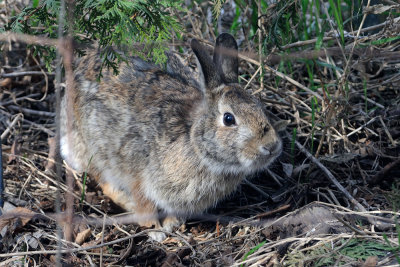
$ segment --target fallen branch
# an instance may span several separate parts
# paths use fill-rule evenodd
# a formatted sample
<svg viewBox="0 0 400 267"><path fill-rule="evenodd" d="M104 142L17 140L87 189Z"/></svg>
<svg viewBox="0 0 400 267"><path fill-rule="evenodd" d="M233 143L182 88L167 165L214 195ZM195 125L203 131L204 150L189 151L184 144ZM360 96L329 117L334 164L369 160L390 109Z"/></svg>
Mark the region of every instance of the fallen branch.
<svg viewBox="0 0 400 267"><path fill-rule="evenodd" d="M330 180L344 195L348 200L352 203L361 211L366 211L366 209L356 200L354 198L337 180L329 170L316 158L309 152L297 141L295 141L295 143L298 149L303 153L315 164L323 171Z"/></svg>

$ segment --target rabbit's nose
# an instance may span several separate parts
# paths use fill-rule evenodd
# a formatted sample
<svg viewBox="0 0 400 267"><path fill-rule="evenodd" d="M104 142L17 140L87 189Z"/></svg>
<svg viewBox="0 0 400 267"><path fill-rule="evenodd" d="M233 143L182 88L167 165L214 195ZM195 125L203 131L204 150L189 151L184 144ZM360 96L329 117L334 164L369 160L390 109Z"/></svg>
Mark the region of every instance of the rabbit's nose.
<svg viewBox="0 0 400 267"><path fill-rule="evenodd" d="M270 155L272 150L271 151L271 147L267 145L262 145L264 146L260 146L259 149L262 155L267 156L269 156Z"/></svg>
<svg viewBox="0 0 400 267"><path fill-rule="evenodd" d="M274 152L276 150L277 150L279 146L278 142L274 142L272 143L271 143L267 145L263 145L259 147L260 152L264 155L267 156Z"/></svg>

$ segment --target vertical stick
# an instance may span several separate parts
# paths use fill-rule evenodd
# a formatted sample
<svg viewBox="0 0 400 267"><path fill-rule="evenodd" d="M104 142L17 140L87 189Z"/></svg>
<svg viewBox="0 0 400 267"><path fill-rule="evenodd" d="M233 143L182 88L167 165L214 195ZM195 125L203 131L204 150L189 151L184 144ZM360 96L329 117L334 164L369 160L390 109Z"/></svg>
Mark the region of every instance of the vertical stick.
<svg viewBox="0 0 400 267"><path fill-rule="evenodd" d="M258 90L262 91L264 88L264 70L263 65L262 46L262 29L261 4L261 0L259 0L258 3L258 22L257 20L258 26L259 45L259 59L261 68L260 75L260 89Z"/></svg>
<svg viewBox="0 0 400 267"><path fill-rule="evenodd" d="M58 48L56 51L57 55L56 62L57 62L55 79L56 81L55 85L56 97L56 135L55 137L56 141L56 145L59 146L60 142L60 117L61 95L62 69L61 62L61 41L63 37L64 20L65 10L65 4L63 0L61 0L60 5L60 9L58 25L59 25L58 32ZM55 205L55 209L57 214L61 214L61 188L62 166L62 162L60 157L60 153L56 153L55 161L56 163L56 171L57 187ZM61 267L61 263L62 237L62 222L58 220L57 223L57 247L56 262L56 266Z"/></svg>
<svg viewBox="0 0 400 267"><path fill-rule="evenodd" d="M74 91L75 87L74 82L74 78L72 66L73 60L73 37L70 35L73 31L73 15L75 6L73 0L66 0L67 18L67 36L64 40L63 45L63 61L65 70L66 78L66 94L67 106L66 104L67 112L67 138L69 139L69 143L71 143L71 137L73 117L73 107ZM67 241L73 241L73 227L74 203L73 190L74 192L74 178L72 174L71 170L67 169L66 175L66 179L68 190L65 197L66 201L66 221L65 223L64 234Z"/></svg>
<svg viewBox="0 0 400 267"><path fill-rule="evenodd" d="M3 192L4 188L3 177L3 173L2 156L2 140L0 136L0 217L2 214L2 210L4 203L3 196L4 198Z"/></svg>

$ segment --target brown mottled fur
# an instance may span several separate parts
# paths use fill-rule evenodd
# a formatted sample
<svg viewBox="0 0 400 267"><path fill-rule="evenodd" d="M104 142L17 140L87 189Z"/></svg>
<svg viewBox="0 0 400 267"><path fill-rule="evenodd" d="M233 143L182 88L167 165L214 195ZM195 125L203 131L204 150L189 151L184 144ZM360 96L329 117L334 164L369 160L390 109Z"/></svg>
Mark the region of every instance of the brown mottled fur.
<svg viewBox="0 0 400 267"><path fill-rule="evenodd" d="M98 52L91 52L77 62L75 74L76 84L75 98L67 101L72 101L74 113L67 117L66 110L67 99L63 97L61 117L61 149L63 157L73 167L81 171L88 169L89 173L98 174L98 181L104 192L118 204L138 215L150 215L156 218L159 210L171 214L163 222L164 229L169 230L179 222L175 216L184 218L191 214L200 213L234 191L246 175L265 169L281 152L281 142L275 130L271 125L261 104L245 92L237 83L237 46L233 37L227 34L221 34L217 40L218 51L214 52L214 61L207 55L205 50L196 40L192 40L192 47L200 63L204 75L205 85L201 86L199 82L190 77L190 73L179 61L170 57L166 72L152 64L135 57L128 58L129 64L121 63L119 75L115 76L108 70L103 70L101 81L97 80L101 64ZM231 113L236 119L235 125L226 125L223 118L225 113ZM153 224L160 227L158 220L141 221L139 216L139 224L146 225ZM232 50L236 53L221 57L224 48ZM68 131L66 122L68 118L72 119L72 129ZM152 235L155 239L162 240L165 235Z"/></svg>

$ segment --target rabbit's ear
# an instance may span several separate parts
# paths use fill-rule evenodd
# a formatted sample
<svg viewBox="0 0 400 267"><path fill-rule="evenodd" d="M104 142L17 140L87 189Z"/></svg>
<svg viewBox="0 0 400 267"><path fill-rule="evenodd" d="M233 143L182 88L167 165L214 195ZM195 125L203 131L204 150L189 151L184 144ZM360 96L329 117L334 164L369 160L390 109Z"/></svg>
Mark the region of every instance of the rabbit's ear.
<svg viewBox="0 0 400 267"><path fill-rule="evenodd" d="M217 37L214 51L213 60L215 66L222 79L226 83L238 83L238 47L236 41L233 36L227 33L222 33Z"/></svg>
<svg viewBox="0 0 400 267"><path fill-rule="evenodd" d="M222 81L220 76L211 58L207 53L206 49L195 39L192 39L191 43L191 47L194 52L196 55L199 62L201 66L204 77L205 83L206 88L212 89L217 87L222 84Z"/></svg>

